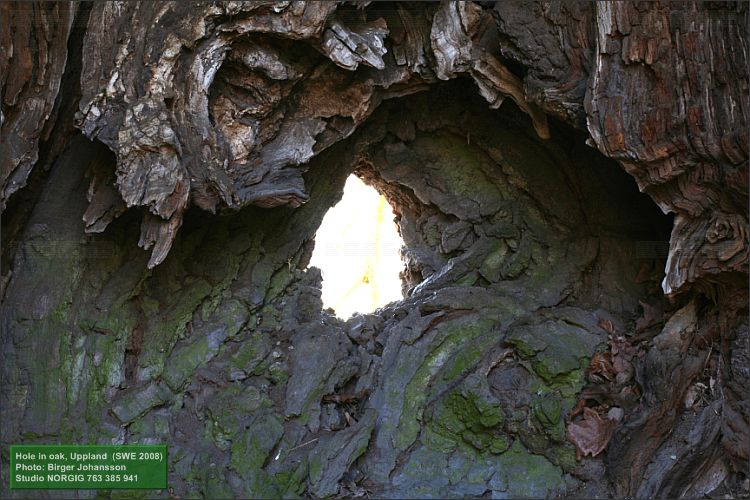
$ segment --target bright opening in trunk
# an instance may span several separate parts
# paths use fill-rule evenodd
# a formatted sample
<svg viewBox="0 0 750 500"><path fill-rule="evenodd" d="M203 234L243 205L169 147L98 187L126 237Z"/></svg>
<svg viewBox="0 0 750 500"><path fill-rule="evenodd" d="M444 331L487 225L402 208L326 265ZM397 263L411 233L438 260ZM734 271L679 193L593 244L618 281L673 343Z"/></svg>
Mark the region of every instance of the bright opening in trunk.
<svg viewBox="0 0 750 500"><path fill-rule="evenodd" d="M339 317L347 319L355 312L368 313L391 302L402 298L400 272L403 268L400 250L403 243L393 219L393 211L386 199L373 188L366 185L354 174L347 179L341 201L327 212L315 237L315 248L309 265L321 269L323 278L322 299L325 308L333 308Z"/></svg>

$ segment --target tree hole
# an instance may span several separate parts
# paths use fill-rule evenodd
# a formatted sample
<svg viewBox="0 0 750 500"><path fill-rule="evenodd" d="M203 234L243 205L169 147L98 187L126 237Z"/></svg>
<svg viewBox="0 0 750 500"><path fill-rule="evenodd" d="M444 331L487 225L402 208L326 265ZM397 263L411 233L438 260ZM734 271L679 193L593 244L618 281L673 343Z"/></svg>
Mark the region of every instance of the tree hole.
<svg viewBox="0 0 750 500"><path fill-rule="evenodd" d="M339 317L346 319L356 312L368 313L393 301L402 299L402 286L399 274L403 268L401 248L404 244L394 220L393 210L384 197L373 188L367 185L355 175L350 175L346 181L342 199L327 212L315 236L315 247L310 263L321 270L323 279L322 296L324 308L333 308Z"/></svg>

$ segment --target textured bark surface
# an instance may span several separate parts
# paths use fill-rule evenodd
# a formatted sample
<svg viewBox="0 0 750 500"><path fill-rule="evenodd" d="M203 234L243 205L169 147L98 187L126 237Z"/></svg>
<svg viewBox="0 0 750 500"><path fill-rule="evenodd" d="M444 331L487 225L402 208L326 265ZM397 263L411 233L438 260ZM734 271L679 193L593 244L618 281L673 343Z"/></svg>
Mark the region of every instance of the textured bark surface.
<svg viewBox="0 0 750 500"><path fill-rule="evenodd" d="M0 6L0 95L2 101L0 105L0 180L2 187L0 194L0 209L4 209L10 196L24 186L32 169L39 158L39 142L49 140L56 121L57 97L67 60L67 42L78 5L72 2L15 4L8 1Z"/></svg>
<svg viewBox="0 0 750 500"><path fill-rule="evenodd" d="M747 495L750 362L748 358L748 136L747 6L741 3L509 3L147 2L0 5L0 164L2 168L2 442L167 443L170 447L169 496L249 497L314 496L446 497ZM344 322L322 308L320 271L307 267L317 227L353 172L389 198L405 245L404 300Z"/></svg>

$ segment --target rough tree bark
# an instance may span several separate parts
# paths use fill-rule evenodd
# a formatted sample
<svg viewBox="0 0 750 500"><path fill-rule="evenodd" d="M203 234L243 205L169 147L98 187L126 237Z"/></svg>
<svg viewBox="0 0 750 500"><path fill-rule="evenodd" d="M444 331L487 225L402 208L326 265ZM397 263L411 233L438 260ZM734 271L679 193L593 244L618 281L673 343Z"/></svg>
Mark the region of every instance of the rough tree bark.
<svg viewBox="0 0 750 500"><path fill-rule="evenodd" d="M392 497L653 496L747 495L750 360L748 356L748 6L741 2L418 2L213 2L2 3L0 9L0 169L2 221L2 465L8 466L8 443L166 443L170 445L169 496L249 497L363 495ZM353 172L389 198L405 243L404 300L344 322L321 307L319 271L307 267L317 227Z"/></svg>

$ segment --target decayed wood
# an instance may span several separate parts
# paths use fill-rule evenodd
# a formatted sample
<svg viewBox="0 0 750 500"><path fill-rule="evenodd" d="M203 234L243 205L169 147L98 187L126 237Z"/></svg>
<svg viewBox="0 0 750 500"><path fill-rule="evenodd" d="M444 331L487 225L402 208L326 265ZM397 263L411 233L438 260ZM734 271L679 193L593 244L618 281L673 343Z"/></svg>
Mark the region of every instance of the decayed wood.
<svg viewBox="0 0 750 500"><path fill-rule="evenodd" d="M691 290L712 296L727 317L721 329L722 344L736 346L748 338L734 323L747 312L744 304L748 267L748 163L747 132L748 114L747 5L727 3L704 4L700 3L665 4L614 2L587 4L537 4L529 10L503 1L495 8L503 55L524 63L526 96L548 112L576 124L577 107L569 101L581 102L592 142L603 154L616 159L663 211L676 214L662 288L670 297ZM698 341L674 361L656 346L648 352L657 380L669 380L674 389L663 403L647 394L638 414L629 417L609 450L609 472L620 495L652 495L668 484L655 476L641 486L643 471L660 444L672 430L681 396L708 360L694 357L693 349L705 347ZM722 443L737 467L743 459L737 443L749 440L747 406L734 390L726 390ZM726 350L723 369L729 387L736 387L737 379L748 380L735 368L744 354ZM683 483L691 480L695 470L672 473L671 482L682 473ZM585 82L586 96L581 100L581 83ZM693 452L702 454L708 443ZM660 490L668 495L678 490Z"/></svg>
<svg viewBox="0 0 750 500"><path fill-rule="evenodd" d="M606 155L618 160L663 210L678 214L663 286L666 294L675 294L691 283L722 281L728 274L747 274L747 61L743 7L685 4L678 7L623 3L544 5L499 4L490 14L472 2L451 2L424 8L431 17L429 37L413 14L401 9L398 19L358 17L329 3L238 3L192 6L168 3L155 5L114 2L94 7L85 39L80 125L89 137L101 140L117 154L116 187L127 207L143 206L172 228L191 203L208 210L301 203L307 199L299 168L315 153L350 134L384 98L405 93L420 83L470 74L493 108L508 96L529 114L541 138L549 135L545 112L579 125L583 107L594 144ZM3 107L3 200L23 185L34 163L40 134L51 113L65 64L65 49L76 6L63 4L3 8ZM362 64L386 74L353 81L327 66L321 53L338 66L352 72ZM525 65L528 74L522 78L510 72L497 56ZM287 62L291 46L306 45L306 52ZM150 267L164 259L165 253L152 256ZM595 19L595 33L587 24ZM159 247L168 252L170 241ZM588 81L585 99L581 87Z"/></svg>
<svg viewBox="0 0 750 500"><path fill-rule="evenodd" d="M705 4L658 5L616 2L596 4L597 48L587 104L589 130L598 148L605 154L618 160L663 210L678 214L670 245L670 256L663 285L665 293L674 294L700 279L712 281L717 275L735 272L747 273L747 217L748 105L747 12L731 4L712 6Z"/></svg>
<svg viewBox="0 0 750 500"><path fill-rule="evenodd" d="M639 7L634 4L497 5L491 13L470 2L450 2L427 8L432 14L429 39L411 13L402 9L398 18L368 20L364 12L337 11L333 4L278 3L268 4L226 4L191 8L174 4L146 6L115 3L94 8L87 36L81 126L88 136L100 139L118 154L117 185L127 206L145 206L165 224L172 218L180 218L190 203L209 210L302 203L307 199L299 168L316 153L350 134L384 98L418 90L418 83L472 75L482 95L496 108L508 96L529 114L540 137L549 136L545 112L580 126L584 109L593 142L605 155L616 158L663 210L678 213L664 285L666 294L678 293L685 285L747 270L746 206L741 201L747 198L746 53L733 47L743 47L742 13L687 5L671 11L669 7ZM321 53L343 70L354 71L362 64L384 73L353 81L327 64ZM528 73L521 79L501 63L501 57L524 64ZM172 15L181 18L176 30L154 29ZM291 46L307 48L291 61ZM166 254L153 255L149 266L157 265ZM288 41L271 40L258 34L274 34ZM595 33L587 24L595 19Z"/></svg>
<svg viewBox="0 0 750 500"><path fill-rule="evenodd" d="M261 206L298 205L308 199L301 176L304 165L313 155L351 134L384 99L423 89L422 82L468 74L475 79L483 96L496 108L507 95L529 114L541 138L550 136L544 113L524 98L521 80L502 65L483 33L494 26L490 15L471 2L446 3L436 8L429 36L432 54L426 53L427 36L405 11L389 25L381 16L368 20L363 12L358 18L330 3L281 2L266 4L220 4L195 7L182 4L108 4L95 7L89 21L89 35L84 48L83 91L80 125L86 134L107 144L117 155L117 186L127 207L144 206L152 214L144 224L143 244L156 238L149 266L156 266L166 255L183 213L191 203L208 210L237 209L250 204ZM352 78L350 73L363 65L383 72L385 77ZM391 31L400 33L396 60L390 57L385 40ZM163 19L181 19L173 29L158 29Z"/></svg>
<svg viewBox="0 0 750 500"><path fill-rule="evenodd" d="M67 59L67 43L78 6L72 2L38 3L21 3L3 2L0 6L0 187L0 210L4 210L8 198L25 185L28 177L38 158L40 140L45 140L45 126L52 115Z"/></svg>

